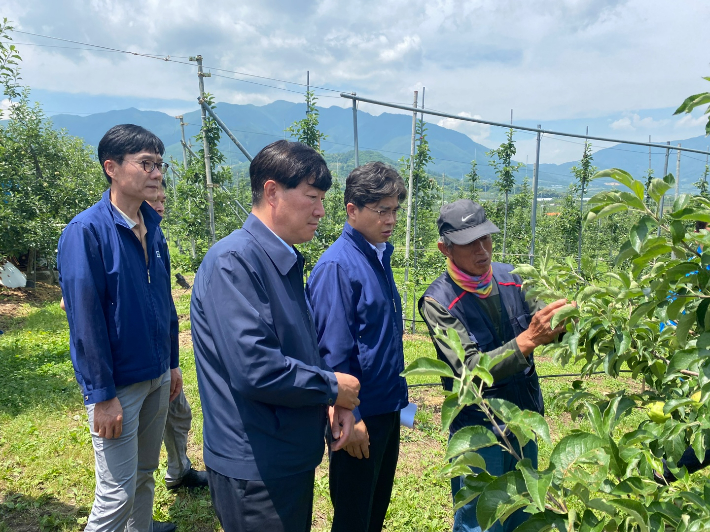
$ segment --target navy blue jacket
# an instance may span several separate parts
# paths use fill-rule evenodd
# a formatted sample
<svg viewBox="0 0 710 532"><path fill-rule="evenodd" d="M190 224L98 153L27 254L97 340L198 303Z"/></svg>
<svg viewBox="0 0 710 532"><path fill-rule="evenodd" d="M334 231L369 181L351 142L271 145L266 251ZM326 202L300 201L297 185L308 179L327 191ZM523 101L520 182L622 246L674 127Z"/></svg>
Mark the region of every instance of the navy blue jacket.
<svg viewBox="0 0 710 532"><path fill-rule="evenodd" d="M83 390L84 402L90 404L112 399L116 395L115 388L157 378L170 368L178 368L179 361L178 320L171 293L170 261L166 241L159 226L161 218L145 201L140 208L147 230L148 266L146 262L142 245L121 214L111 205L107 189L99 202L76 216L64 230L58 244L57 267L70 330L70 351L76 377Z"/></svg>
<svg viewBox="0 0 710 532"><path fill-rule="evenodd" d="M303 258L294 248L290 248L252 213L241 228L221 240L208 251L195 277L191 305L192 336L204 422L204 461L207 466L227 477L250 480L281 478L315 469L322 459L326 426L326 406L336 402L338 390L336 377L319 356L315 330L303 288Z"/></svg>
<svg viewBox="0 0 710 532"><path fill-rule="evenodd" d="M502 313L503 337L499 337L489 317L479 304L476 296L465 291L454 282L446 271L431 284L419 301L420 310L425 298L431 298L448 309L449 313L463 324L472 340L481 352L488 352L512 340L528 328L530 321L530 310L521 288L522 282L519 276L511 274L512 265L493 262L493 276L498 286L500 296ZM529 355L530 367L511 376L495 382L493 385L484 389L484 396L488 398L500 398L510 401L522 409L529 410L544 414L544 404L532 354ZM452 424L451 433L465 426L474 425L490 425L480 408L470 405L460 412ZM452 379L445 379L444 387L451 391ZM446 360L441 354L440 359Z"/></svg>
<svg viewBox="0 0 710 532"><path fill-rule="evenodd" d="M341 236L320 257L307 283L307 291L314 315L320 352L326 363L336 371L352 374L361 381L359 413L355 412L357 418L398 411L408 404L407 382L400 374L404 370L402 310L401 300L394 281L390 264L393 246L387 243L381 264L375 251L360 233L346 223Z"/></svg>

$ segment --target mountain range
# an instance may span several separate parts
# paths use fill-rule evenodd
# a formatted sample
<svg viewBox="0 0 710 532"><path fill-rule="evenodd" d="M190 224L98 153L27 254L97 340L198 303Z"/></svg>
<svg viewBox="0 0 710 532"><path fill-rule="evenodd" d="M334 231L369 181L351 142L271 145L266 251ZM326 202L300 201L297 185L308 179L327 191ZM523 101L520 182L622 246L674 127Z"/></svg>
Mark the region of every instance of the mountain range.
<svg viewBox="0 0 710 532"><path fill-rule="evenodd" d="M290 138L284 130L295 121L304 118L306 109L305 104L282 101L276 101L263 106L217 103L215 112L253 156L263 147L277 139ZM68 133L83 138L88 144L96 146L104 133L115 124L132 123L144 126L158 135L165 143L167 156L182 161L181 135L179 120L165 113L131 108L82 116L62 114L51 117L54 127L66 129ZM478 171L484 181L492 182L495 178L492 167L488 165L485 154L490 148L474 141L465 134L427 122L426 133L434 160L428 168L430 173L459 179L470 170L470 161L475 157L478 161ZM358 110L358 138L360 152L377 152L390 163L410 154L412 115L387 113L374 115ZM354 165L352 109L334 106L319 108L319 129L327 136L321 147L329 156L329 161L343 159L342 176ZM639 179L646 174L649 165L648 148L632 145L619 145L595 151L593 164L600 169L614 167L623 168ZM571 161L561 164L540 164L540 187L565 189L574 179L570 170L579 161ZM682 153L681 189L690 192L693 183L702 175L706 162L703 155ZM184 114L185 134L193 147L201 146L201 141L194 138L199 132L201 118L199 109ZM227 162L235 166L247 160L224 134L219 148L227 155ZM671 141L672 146L680 142L683 146L704 150L709 142L705 136L699 136L694 138ZM652 164L656 177L662 174L664 161L663 150L654 149ZM668 171L675 174L677 152L671 151ZM527 173L531 180L533 163L518 172L518 182ZM595 182L595 189L604 186Z"/></svg>

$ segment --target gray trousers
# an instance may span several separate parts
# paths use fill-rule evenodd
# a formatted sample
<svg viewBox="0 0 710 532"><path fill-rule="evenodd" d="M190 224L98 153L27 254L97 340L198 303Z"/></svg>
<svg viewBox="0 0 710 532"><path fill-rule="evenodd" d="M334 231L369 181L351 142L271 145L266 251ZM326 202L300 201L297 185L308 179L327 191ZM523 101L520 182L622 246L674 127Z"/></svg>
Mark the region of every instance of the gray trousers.
<svg viewBox="0 0 710 532"><path fill-rule="evenodd" d="M93 431L94 405L87 405L87 409L95 456L95 471L96 481L95 498L85 531L118 532L152 532L154 485L153 473L158 466L160 450L168 408L170 387L170 370L157 378L126 386L117 387L116 392L123 410L122 434L119 438L111 439L101 438Z"/></svg>
<svg viewBox="0 0 710 532"><path fill-rule="evenodd" d="M182 390L179 395L170 403L165 428L164 439L168 460L168 465L165 477L165 482L168 487L180 483L181 479L191 468L191 463L186 454L187 450L188 434L191 427L192 416L191 408Z"/></svg>

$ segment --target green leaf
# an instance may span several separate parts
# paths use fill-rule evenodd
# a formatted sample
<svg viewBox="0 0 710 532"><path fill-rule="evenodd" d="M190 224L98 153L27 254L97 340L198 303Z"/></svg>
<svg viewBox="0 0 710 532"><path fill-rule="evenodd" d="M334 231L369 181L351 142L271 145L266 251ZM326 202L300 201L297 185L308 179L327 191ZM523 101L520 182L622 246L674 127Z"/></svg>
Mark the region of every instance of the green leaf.
<svg viewBox="0 0 710 532"><path fill-rule="evenodd" d="M447 460L468 452L498 444L497 438L493 432L482 426L476 425L466 427L456 432L451 438L448 445L446 456Z"/></svg>
<svg viewBox="0 0 710 532"><path fill-rule="evenodd" d="M634 520L639 525L641 532L649 532L650 525L648 513L645 507L638 501L622 498L624 499L613 499L608 502L618 508Z"/></svg>
<svg viewBox="0 0 710 532"><path fill-rule="evenodd" d="M555 472L561 479L569 474L571 469L576 465L579 460L587 454L600 448L603 446L603 440L599 437L589 433L579 432L565 436L555 447L550 456L550 463L555 466Z"/></svg>
<svg viewBox="0 0 710 532"><path fill-rule="evenodd" d="M464 484L461 490L457 492L454 498L454 511L467 504L480 495L488 484L494 481L496 477L493 477L484 471L473 475L467 475L464 479Z"/></svg>
<svg viewBox="0 0 710 532"><path fill-rule="evenodd" d="M685 209L689 205L691 201L693 196L689 194L683 193L678 196L674 201L673 206L673 211L679 211Z"/></svg>
<svg viewBox="0 0 710 532"><path fill-rule="evenodd" d="M635 308L631 315L629 319L628 326L629 328L633 328L636 324L642 317L646 316L655 308L658 303L657 301L649 301L642 304Z"/></svg>
<svg viewBox="0 0 710 532"><path fill-rule="evenodd" d="M426 357L421 357L410 364L401 374L402 377L406 377L414 375L420 375L444 377L454 377L453 369L446 363L439 360Z"/></svg>
<svg viewBox="0 0 710 532"><path fill-rule="evenodd" d="M527 506L528 502L521 497L527 490L522 474L518 471L511 471L494 480L494 481L487 485L479 497L476 510L476 514L479 524L483 530L489 529L491 526L508 512L511 507L521 508Z"/></svg>
<svg viewBox="0 0 710 532"><path fill-rule="evenodd" d="M544 417L538 413L530 410L520 410L518 413L514 414L510 422L510 425L518 425L530 429L540 438L548 444L551 444L551 440L550 436L549 427Z"/></svg>
<svg viewBox="0 0 710 532"><path fill-rule="evenodd" d="M525 278L539 279L540 275L538 271L534 266L528 265L519 265L513 270L510 273L518 275Z"/></svg>
<svg viewBox="0 0 710 532"><path fill-rule="evenodd" d="M649 234L652 232L656 225L655 220L647 215L640 218L632 227L630 233L630 241L631 245L636 252L640 253L644 242Z"/></svg>
<svg viewBox="0 0 710 532"><path fill-rule="evenodd" d="M513 532L543 532L552 531L556 532L563 531L568 527L565 521L560 515L546 509L544 513L535 514L517 527L515 528Z"/></svg>
<svg viewBox="0 0 710 532"><path fill-rule="evenodd" d="M695 402L690 398L675 398L668 400L665 404L663 408L663 414L669 414L681 407L687 405L691 405Z"/></svg>
<svg viewBox="0 0 710 532"><path fill-rule="evenodd" d="M627 172L623 170L616 168L610 168L612 169L603 170L596 173L591 179L610 178L629 188L633 189L633 184L635 181L631 175ZM643 199L643 195L642 197L639 199Z"/></svg>
<svg viewBox="0 0 710 532"><path fill-rule="evenodd" d="M596 214L594 221L604 218L616 213L626 211L628 210L628 206L623 203L617 203L608 205Z"/></svg>
<svg viewBox="0 0 710 532"><path fill-rule="evenodd" d="M532 462L528 457L517 463L516 467L522 474L528 492L530 496L540 512L545 512L546 495L553 478L552 473L538 471L532 467Z"/></svg>
<svg viewBox="0 0 710 532"><path fill-rule="evenodd" d="M680 371L688 369L699 357L697 349L686 349L675 353L672 357L666 369L666 374L663 380L666 382L674 378L675 376L680 375Z"/></svg>
<svg viewBox="0 0 710 532"><path fill-rule="evenodd" d="M681 316L678 322L676 329L676 336L678 344L682 349L686 346L688 334L696 319L696 314L694 311L690 311L686 310L686 313Z"/></svg>
<svg viewBox="0 0 710 532"><path fill-rule="evenodd" d="M558 310L552 317L551 322L551 327L552 329L556 328L558 324L569 318L577 317L580 315L579 310L576 306L570 305L565 305Z"/></svg>
<svg viewBox="0 0 710 532"><path fill-rule="evenodd" d="M448 340L448 344L450 348L454 351L463 365L465 363L466 353L462 346L460 337L457 331L452 327L446 330Z"/></svg>
<svg viewBox="0 0 710 532"><path fill-rule="evenodd" d="M447 396L442 404L441 417L442 427L444 431L447 431L456 416L463 408L463 406L459 404L458 398L458 394L452 393Z"/></svg>
<svg viewBox="0 0 710 532"><path fill-rule="evenodd" d="M634 258L638 256L638 252L632 247L631 242L627 240L621 247L618 254L614 260L614 264L618 265L624 261L630 259Z"/></svg>
<svg viewBox="0 0 710 532"><path fill-rule="evenodd" d="M686 230L684 224L680 220L675 220L670 224L670 228L673 244L677 244L681 243L684 239L686 234Z"/></svg>
<svg viewBox="0 0 710 532"><path fill-rule="evenodd" d="M653 202L659 203L661 198L672 186L663 180L658 178L653 178L648 189L649 198L650 197L655 201Z"/></svg>
<svg viewBox="0 0 710 532"><path fill-rule="evenodd" d="M678 297L669 304L666 309L666 316L668 320L677 320L679 315L687 303L691 302L691 300L687 298L682 297Z"/></svg>
<svg viewBox="0 0 710 532"><path fill-rule="evenodd" d="M604 288L592 285L587 287L579 293L576 299L579 305L591 298L599 296L602 294L606 294L606 290Z"/></svg>
<svg viewBox="0 0 710 532"><path fill-rule="evenodd" d="M580 525L579 532L601 532L606 522L598 519L590 509L586 509L583 514L582 521Z"/></svg>

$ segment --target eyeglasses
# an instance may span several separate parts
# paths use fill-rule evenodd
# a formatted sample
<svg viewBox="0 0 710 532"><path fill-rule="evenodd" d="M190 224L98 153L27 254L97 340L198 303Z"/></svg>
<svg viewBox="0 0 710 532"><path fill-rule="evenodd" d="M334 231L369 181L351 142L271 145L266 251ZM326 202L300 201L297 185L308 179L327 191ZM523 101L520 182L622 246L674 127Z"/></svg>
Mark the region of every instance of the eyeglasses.
<svg viewBox="0 0 710 532"><path fill-rule="evenodd" d="M401 209L401 206L393 209L385 209L379 210L371 208L366 205L363 206L371 211L376 212L379 216L380 220L387 220L391 215L394 220L398 219L397 218L398 213Z"/></svg>
<svg viewBox="0 0 710 532"><path fill-rule="evenodd" d="M141 165L144 171L148 173L152 173L156 167L158 168L162 175L166 174L167 170L169 166L168 163L162 162L157 163L153 161L147 160L141 161L128 161L130 162Z"/></svg>

